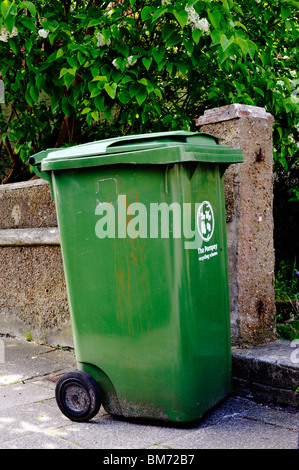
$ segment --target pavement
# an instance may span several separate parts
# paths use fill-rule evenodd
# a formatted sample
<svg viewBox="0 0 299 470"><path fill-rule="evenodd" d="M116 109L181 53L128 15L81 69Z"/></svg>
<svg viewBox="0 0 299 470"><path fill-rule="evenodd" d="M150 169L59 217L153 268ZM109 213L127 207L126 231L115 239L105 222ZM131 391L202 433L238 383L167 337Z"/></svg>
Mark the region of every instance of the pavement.
<svg viewBox="0 0 299 470"><path fill-rule="evenodd" d="M138 458L121 462L121 455L134 456L133 448L142 463L147 463L139 455L146 455L148 465L158 458L158 463L173 463L175 458L191 459L199 449L298 449L299 421L299 409L288 406L284 407L260 404L243 396L232 394L192 427L178 427L140 423L114 418L108 414L101 408L98 414L88 423L77 423L71 421L63 415L56 404L55 393L55 385L60 375L67 371L77 369L74 350L41 345L18 338L0 336L0 449L98 449L111 450L103 455L102 462L113 464L125 463L132 467L136 464Z"/></svg>

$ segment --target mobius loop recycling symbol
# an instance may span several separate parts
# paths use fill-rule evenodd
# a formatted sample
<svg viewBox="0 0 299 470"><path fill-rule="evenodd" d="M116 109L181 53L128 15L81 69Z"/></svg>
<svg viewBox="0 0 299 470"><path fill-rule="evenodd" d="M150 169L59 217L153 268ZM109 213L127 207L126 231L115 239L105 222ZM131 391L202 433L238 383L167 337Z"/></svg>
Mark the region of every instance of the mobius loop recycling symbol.
<svg viewBox="0 0 299 470"><path fill-rule="evenodd" d="M200 205L197 212L197 228L200 235L203 241L208 242L212 238L214 231L215 225L215 221L214 214L212 206L209 201L203 201Z"/></svg>

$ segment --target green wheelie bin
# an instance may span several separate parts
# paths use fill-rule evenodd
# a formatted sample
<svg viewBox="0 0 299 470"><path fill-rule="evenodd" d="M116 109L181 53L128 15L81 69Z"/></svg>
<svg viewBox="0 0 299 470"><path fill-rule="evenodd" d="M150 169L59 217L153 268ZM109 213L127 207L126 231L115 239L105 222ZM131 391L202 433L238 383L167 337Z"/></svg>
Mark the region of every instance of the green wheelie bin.
<svg viewBox="0 0 299 470"><path fill-rule="evenodd" d="M223 175L229 164L243 162L242 151L220 145L216 137L201 133L178 131L119 137L61 149L49 149L30 157L29 161L37 175L49 181L56 208L75 350L78 370L64 374L56 384L56 400L61 411L73 421L87 421L96 415L101 405L112 415L128 418L139 418L167 422L188 423L196 420L230 393L231 360L225 209Z"/></svg>

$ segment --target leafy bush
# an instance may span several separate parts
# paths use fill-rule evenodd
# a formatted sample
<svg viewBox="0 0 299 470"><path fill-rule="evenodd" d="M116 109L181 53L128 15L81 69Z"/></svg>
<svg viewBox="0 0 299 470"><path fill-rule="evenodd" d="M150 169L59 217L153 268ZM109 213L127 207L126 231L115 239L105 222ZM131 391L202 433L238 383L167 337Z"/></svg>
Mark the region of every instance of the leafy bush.
<svg viewBox="0 0 299 470"><path fill-rule="evenodd" d="M296 263L294 263L292 267L289 262L281 261L276 270L275 283L275 294L277 302L277 306L276 327L278 335L281 339L285 339L290 340L299 339L299 272L296 268Z"/></svg>
<svg viewBox="0 0 299 470"><path fill-rule="evenodd" d="M182 128L195 130L195 120L206 109L237 102L264 107L275 116L275 159L285 167L298 165L298 135L299 99L297 94L298 48L299 31L298 20L299 2L294 0L279 0L235 2L231 0L155 0L149 1L123 0L110 3L98 0L41 0L37 1L3 0L0 6L0 66L1 76L5 83L7 108L2 107L0 116L1 156L5 166L10 165L3 182L16 181L22 169L22 164L31 154L48 147L57 147L120 135Z"/></svg>
<svg viewBox="0 0 299 470"><path fill-rule="evenodd" d="M292 265L289 263L282 260L277 268L275 279L275 292L277 300L286 301L290 299L295 301L299 301L299 272L296 268L296 262Z"/></svg>
<svg viewBox="0 0 299 470"><path fill-rule="evenodd" d="M299 321L295 322L282 324L277 324L277 333L279 338L281 339L288 340L292 340L299 339Z"/></svg>

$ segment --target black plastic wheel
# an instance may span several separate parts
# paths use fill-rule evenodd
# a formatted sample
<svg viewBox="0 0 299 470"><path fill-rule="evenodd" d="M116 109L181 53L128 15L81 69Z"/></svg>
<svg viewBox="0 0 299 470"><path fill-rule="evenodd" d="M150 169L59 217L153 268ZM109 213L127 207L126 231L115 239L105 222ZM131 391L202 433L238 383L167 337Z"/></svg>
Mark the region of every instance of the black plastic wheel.
<svg viewBox="0 0 299 470"><path fill-rule="evenodd" d="M67 373L60 377L56 385L55 393L58 406L63 414L73 421L82 422L88 421L98 413L101 405L101 394L97 382L88 374L82 371L73 371Z"/></svg>

